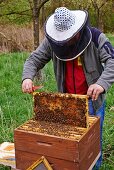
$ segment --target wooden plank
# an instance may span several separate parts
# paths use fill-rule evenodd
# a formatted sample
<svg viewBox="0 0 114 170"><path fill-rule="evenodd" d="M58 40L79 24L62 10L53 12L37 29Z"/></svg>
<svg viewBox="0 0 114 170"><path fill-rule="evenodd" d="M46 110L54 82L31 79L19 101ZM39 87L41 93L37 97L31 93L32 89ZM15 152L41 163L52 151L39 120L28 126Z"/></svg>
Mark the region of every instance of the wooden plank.
<svg viewBox="0 0 114 170"><path fill-rule="evenodd" d="M79 161L79 152L78 145L77 141L67 139L58 137L41 134L29 132L19 130L15 130L14 134L15 148L17 150L24 151L32 153L40 154L48 156L52 156L57 158L62 159L74 161Z"/></svg>
<svg viewBox="0 0 114 170"><path fill-rule="evenodd" d="M94 166L99 158L101 154L101 153L100 151L91 165L88 170L92 170Z"/></svg>
<svg viewBox="0 0 114 170"><path fill-rule="evenodd" d="M59 170L57 169L62 170L88 170L88 169L90 170L91 165L97 161L98 157L97 157L99 153L100 149L99 140L98 138L95 143L90 147L85 156L81 162L75 162L62 159L58 159L53 157L47 156L44 157L48 160L48 161L53 170ZM39 154L36 154L28 152L17 150L16 153L16 157L17 159L16 164L16 168L23 170L25 170L26 169L38 159L43 155Z"/></svg>
<svg viewBox="0 0 114 170"><path fill-rule="evenodd" d="M86 154L88 149L92 146L94 146L94 143L97 142L95 141L99 139L99 145L100 143L100 118L98 117L93 123L85 134L82 136L81 137L79 144L79 149L80 153L79 151L80 162L83 158L83 156L84 158Z"/></svg>
<svg viewBox="0 0 114 170"><path fill-rule="evenodd" d="M93 163L100 151L100 137L96 139L98 140L95 141L95 143L92 143L94 144L90 146L87 151L84 158L83 159L79 164L80 164L80 170L88 170L90 167L92 163L93 165Z"/></svg>
<svg viewBox="0 0 114 170"><path fill-rule="evenodd" d="M42 155L30 153L31 152L26 152L17 150L16 155L17 158L16 165L17 168L23 170L27 169L30 165L42 156ZM77 163L73 163L75 162L68 161L61 159L54 158L52 157L46 156L46 158L51 166L53 170L79 170L79 164Z"/></svg>
<svg viewBox="0 0 114 170"><path fill-rule="evenodd" d="M88 99L87 95L81 95L62 93L50 93L42 92L38 92L33 94L34 100L34 107L35 119L41 121L45 121L57 123L69 125L69 124L75 126L87 128L88 126Z"/></svg>

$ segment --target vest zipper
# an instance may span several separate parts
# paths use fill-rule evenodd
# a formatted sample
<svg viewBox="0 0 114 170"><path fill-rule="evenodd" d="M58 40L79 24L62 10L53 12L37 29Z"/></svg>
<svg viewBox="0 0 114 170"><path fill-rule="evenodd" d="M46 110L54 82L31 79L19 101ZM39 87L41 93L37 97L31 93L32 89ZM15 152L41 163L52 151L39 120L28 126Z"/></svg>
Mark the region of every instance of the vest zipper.
<svg viewBox="0 0 114 170"><path fill-rule="evenodd" d="M73 61L73 78L74 90L75 95L76 93L75 79L74 70L75 64L73 59L72 63Z"/></svg>

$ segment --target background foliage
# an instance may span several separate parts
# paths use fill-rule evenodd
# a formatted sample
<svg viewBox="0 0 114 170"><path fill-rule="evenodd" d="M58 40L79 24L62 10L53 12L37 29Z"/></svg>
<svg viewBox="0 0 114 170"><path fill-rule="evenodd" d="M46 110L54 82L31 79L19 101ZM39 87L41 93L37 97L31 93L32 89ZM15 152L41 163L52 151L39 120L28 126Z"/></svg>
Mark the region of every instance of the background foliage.
<svg viewBox="0 0 114 170"><path fill-rule="evenodd" d="M35 50L39 44L44 36L43 26L46 19L49 15L53 13L56 8L61 6L65 6L72 10L79 9L86 10L89 12L90 24L92 26L94 26L98 28L102 31L106 33L108 32L113 33L114 31L114 1L112 0L76 0L24 0L1 0L0 3L0 25L1 23L0 30L0 52L6 52L27 51L31 52L34 48Z"/></svg>
<svg viewBox="0 0 114 170"><path fill-rule="evenodd" d="M114 1L112 0L76 0L50 0L44 5L43 15L42 12L43 11L40 11L41 15L40 17L41 19L41 24L42 22L42 14L43 16L43 18L45 18L54 11L56 7L63 6L65 6L69 8L70 9L79 9L88 10L90 15L90 18L92 25L101 27L98 24L98 11L100 14L100 18L102 21L103 22L99 24L102 24L105 31L106 32L112 32L114 27ZM32 14L29 1L31 0L4 0L4 1L0 3L1 12L0 10L1 22L4 23L10 23L23 24L30 23L30 22L32 19ZM35 0L39 2L41 1L37 0Z"/></svg>

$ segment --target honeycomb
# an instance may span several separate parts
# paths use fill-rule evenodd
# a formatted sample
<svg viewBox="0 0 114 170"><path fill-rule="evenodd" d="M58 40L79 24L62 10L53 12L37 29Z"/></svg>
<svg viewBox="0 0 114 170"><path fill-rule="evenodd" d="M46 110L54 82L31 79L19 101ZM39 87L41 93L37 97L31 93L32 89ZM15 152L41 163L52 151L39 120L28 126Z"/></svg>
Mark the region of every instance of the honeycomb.
<svg viewBox="0 0 114 170"><path fill-rule="evenodd" d="M76 126L86 128L88 127L88 97L85 95L79 95L63 93L56 93L40 92L37 92L33 93L34 104L33 108L34 112L34 119L40 121L44 121L52 123L57 123L67 125Z"/></svg>
<svg viewBox="0 0 114 170"><path fill-rule="evenodd" d="M87 132L88 129L87 128L83 128L74 126L68 125L57 123L42 121L35 120L34 118L31 119L19 127L18 126L18 130L23 130L30 133L30 132L34 133L38 133L49 136L50 135L55 136L59 136L57 137L63 138L79 141L83 135ZM89 115L89 127L91 127L93 123L94 123L97 118L98 117L90 117Z"/></svg>

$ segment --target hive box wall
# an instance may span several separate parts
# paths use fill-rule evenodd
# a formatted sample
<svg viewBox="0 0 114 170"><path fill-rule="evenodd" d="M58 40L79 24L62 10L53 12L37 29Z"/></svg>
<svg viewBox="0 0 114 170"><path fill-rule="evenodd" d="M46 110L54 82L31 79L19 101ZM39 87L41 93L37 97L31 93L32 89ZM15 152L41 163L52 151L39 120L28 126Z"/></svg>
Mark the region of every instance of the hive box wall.
<svg viewBox="0 0 114 170"><path fill-rule="evenodd" d="M88 151L87 156L80 162L74 162L61 159L59 159L52 157L46 156L46 158L50 164L53 169L54 170L88 170L89 168L92 164L99 153L100 146L99 141L99 137L94 144L97 146L95 147L91 146ZM18 150L16 153L17 170L18 169L25 170L30 166L37 160L41 158L42 154L38 154L22 151Z"/></svg>

